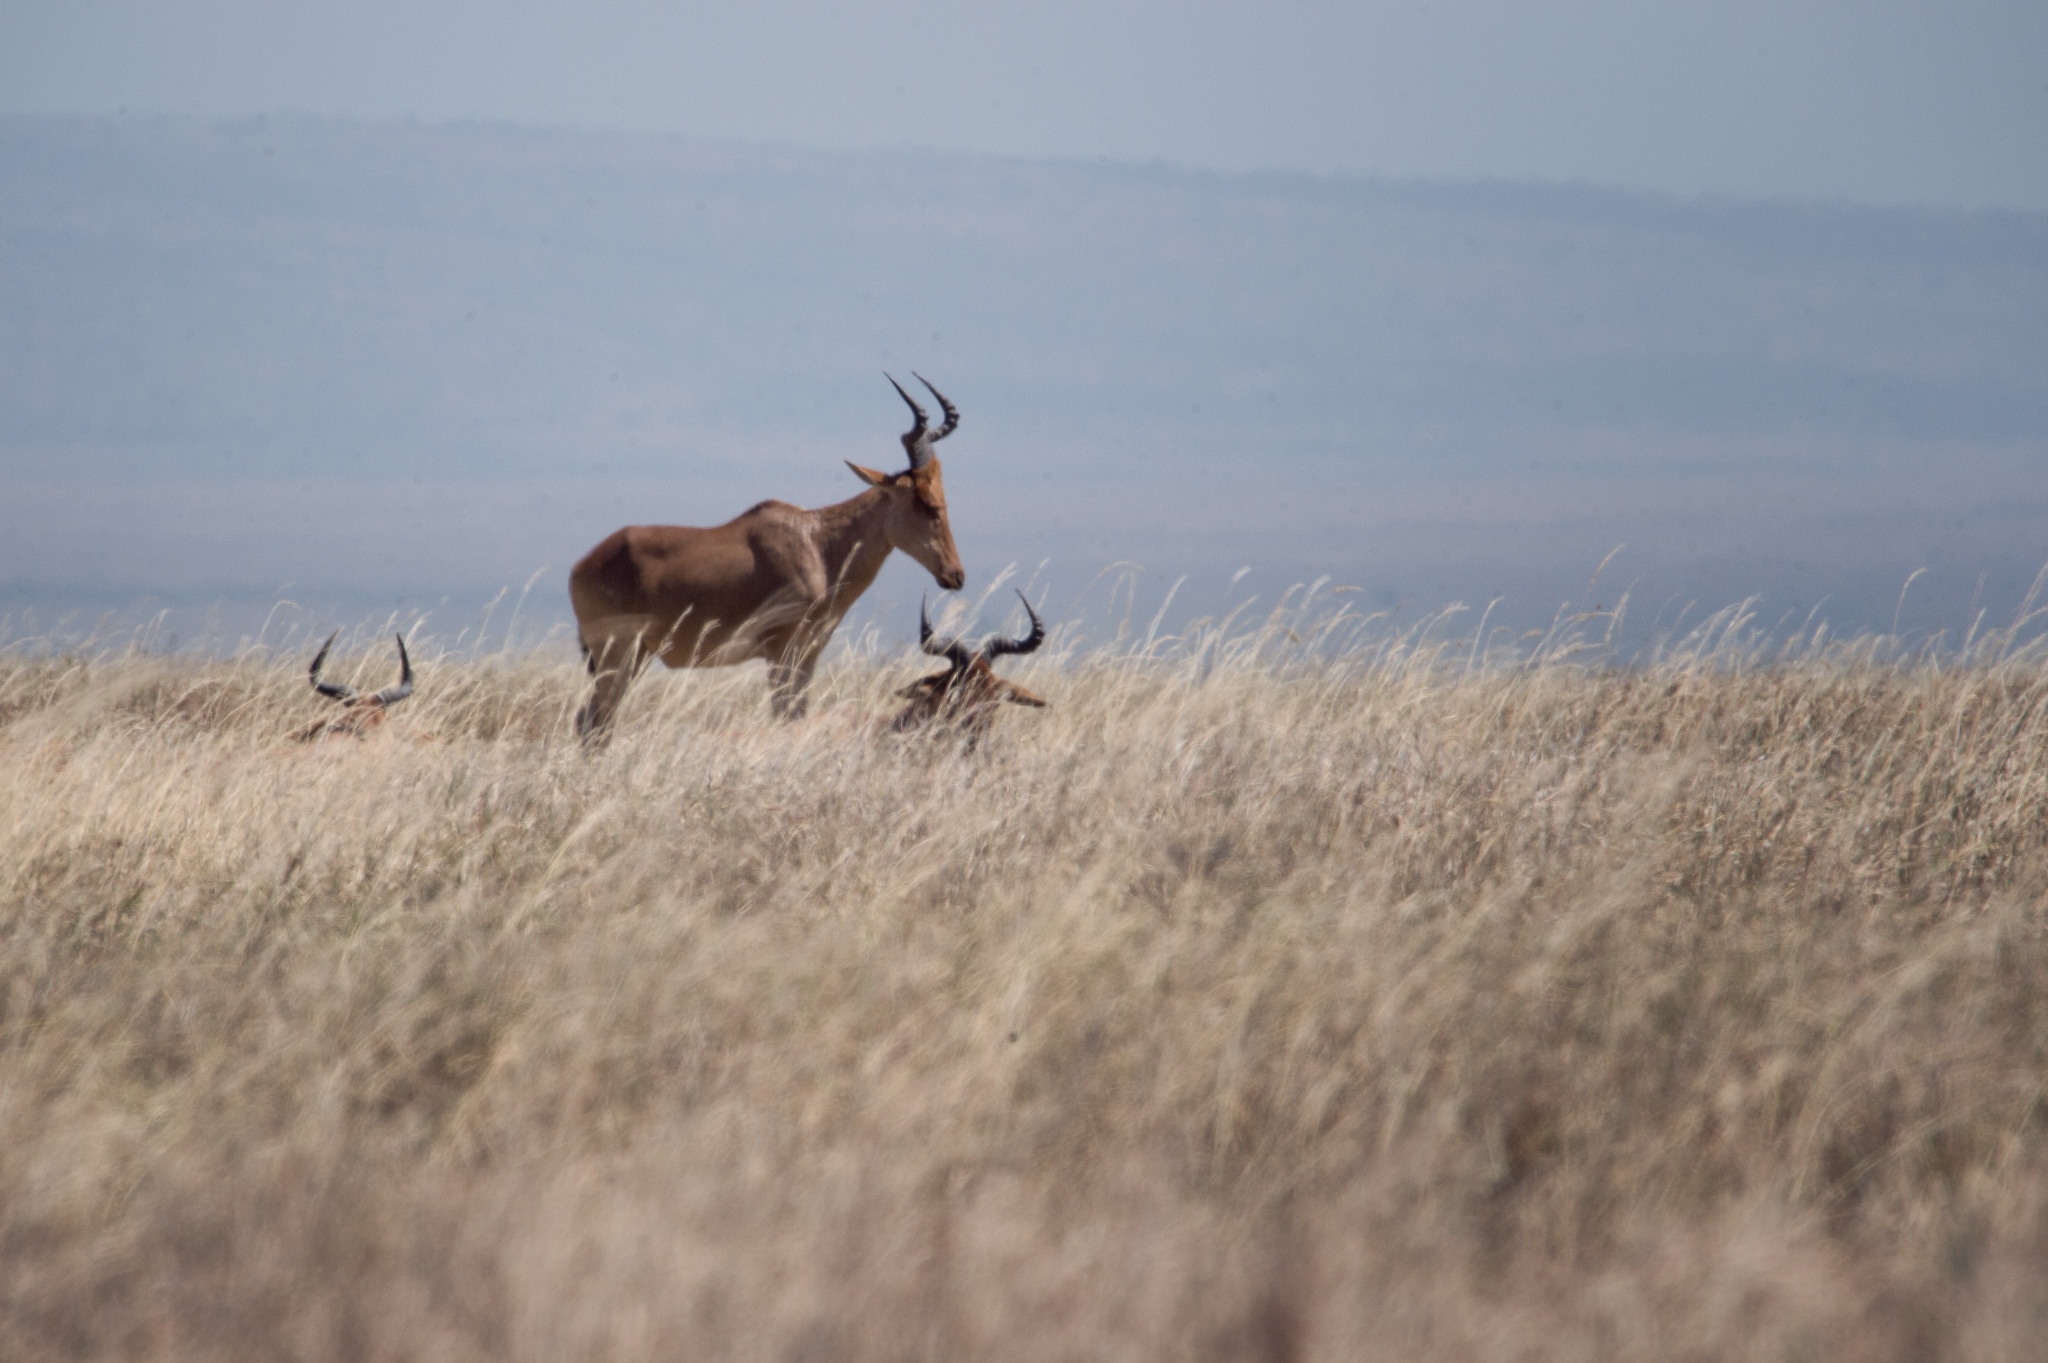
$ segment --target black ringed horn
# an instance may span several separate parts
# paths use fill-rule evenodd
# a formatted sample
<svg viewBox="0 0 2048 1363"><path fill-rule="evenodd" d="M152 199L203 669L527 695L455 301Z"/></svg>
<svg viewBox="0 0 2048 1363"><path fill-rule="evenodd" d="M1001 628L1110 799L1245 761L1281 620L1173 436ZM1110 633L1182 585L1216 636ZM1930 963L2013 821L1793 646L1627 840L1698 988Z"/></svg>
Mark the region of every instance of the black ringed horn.
<svg viewBox="0 0 2048 1363"><path fill-rule="evenodd" d="M899 437L908 455L912 471L924 467L932 458L927 412L885 371L885 376L910 408L914 416L914 424L911 430Z"/></svg>
<svg viewBox="0 0 2048 1363"><path fill-rule="evenodd" d="M339 683L323 682L320 678L320 670L339 632L338 628L326 640L316 654L309 668L309 678L314 689L322 696L345 703L355 700L357 693L354 688Z"/></svg>
<svg viewBox="0 0 2048 1363"><path fill-rule="evenodd" d="M913 371L914 377L928 389L940 404L946 418L940 429L931 433L929 438L934 444L949 435L956 429L959 423L959 413L954 404L921 375Z"/></svg>
<svg viewBox="0 0 2048 1363"><path fill-rule="evenodd" d="M984 642L981 651L983 657L990 659L1006 655L1020 655L1032 653L1041 646L1047 635L1041 619L1020 589L1017 593L1026 610L1031 623L1031 629L1025 637L1014 640L1007 640L995 635Z"/></svg>
<svg viewBox="0 0 2048 1363"><path fill-rule="evenodd" d="M377 692L372 699L379 707L389 707L409 697L413 692L413 675L402 635L396 635L395 639L401 661L401 677L396 685Z"/></svg>
<svg viewBox="0 0 2048 1363"><path fill-rule="evenodd" d="M927 654L948 659L956 670L963 670L971 663L971 655L958 638L947 640L935 646L933 642L933 632L928 616L928 598L921 596L920 613L920 648Z"/></svg>

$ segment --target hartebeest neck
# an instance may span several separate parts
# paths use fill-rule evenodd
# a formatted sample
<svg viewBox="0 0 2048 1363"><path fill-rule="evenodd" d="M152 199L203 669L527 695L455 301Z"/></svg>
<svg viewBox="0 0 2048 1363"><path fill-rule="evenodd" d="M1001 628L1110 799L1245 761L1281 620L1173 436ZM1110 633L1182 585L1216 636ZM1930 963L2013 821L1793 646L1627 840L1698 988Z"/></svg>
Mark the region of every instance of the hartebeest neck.
<svg viewBox="0 0 2048 1363"><path fill-rule="evenodd" d="M828 578L844 601L861 595L877 576L893 545L888 536L889 496L883 490L871 488L846 501L816 509L810 513L814 519L816 539Z"/></svg>

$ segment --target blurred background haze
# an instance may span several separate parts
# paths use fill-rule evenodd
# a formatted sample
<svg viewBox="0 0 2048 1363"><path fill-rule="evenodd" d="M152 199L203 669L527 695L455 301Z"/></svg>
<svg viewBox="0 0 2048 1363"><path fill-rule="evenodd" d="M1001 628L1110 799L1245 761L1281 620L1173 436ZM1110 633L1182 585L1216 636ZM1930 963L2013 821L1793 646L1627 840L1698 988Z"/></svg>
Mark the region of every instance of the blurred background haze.
<svg viewBox="0 0 2048 1363"><path fill-rule="evenodd" d="M839 460L897 468L905 413L881 372L930 376L964 411L942 454L971 593L1009 564L1063 617L1112 563L1134 563L1145 613L1184 575L1175 618L1320 577L1404 621L1461 601L1516 629L1629 592L1633 638L1749 596L1765 620L1822 615L1837 629L1964 630L1979 610L2009 617L2048 553L2048 11L2019 5L1720 5L1709 16L1618 4L1325 6L339 6L87 4L0 10L0 614L15 637L77 619L166 611L187 638L247 629L284 596L309 620L427 612L450 633L532 579L528 623L565 618L568 564L624 522L717 523L767 496L818 506L859 489ZM908 637L928 576L899 556L863 606L889 638Z"/></svg>

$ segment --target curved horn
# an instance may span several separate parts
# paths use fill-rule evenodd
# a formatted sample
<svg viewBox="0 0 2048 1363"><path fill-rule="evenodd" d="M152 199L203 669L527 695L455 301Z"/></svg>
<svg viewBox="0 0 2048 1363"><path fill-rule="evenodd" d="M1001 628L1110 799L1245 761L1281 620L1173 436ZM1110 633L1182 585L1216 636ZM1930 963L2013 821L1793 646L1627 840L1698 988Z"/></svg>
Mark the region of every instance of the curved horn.
<svg viewBox="0 0 2048 1363"><path fill-rule="evenodd" d="M405 699L413 693L413 676L402 635L395 636L401 662L401 677L396 685L377 692L372 699L378 706L389 707Z"/></svg>
<svg viewBox="0 0 2048 1363"><path fill-rule="evenodd" d="M931 433L929 437L931 442L936 443L952 433L959 425L959 413L956 407L925 378L913 371L914 376L929 390L942 407L946 419L940 429Z"/></svg>
<svg viewBox="0 0 2048 1363"><path fill-rule="evenodd" d="M927 413L890 375L884 374L915 415L913 428L900 437L910 461L910 468L914 470L924 467L933 457L931 449Z"/></svg>
<svg viewBox="0 0 2048 1363"><path fill-rule="evenodd" d="M922 651L933 656L947 658L957 670L966 668L971 660L967 648L956 638L947 640L935 647L932 641L933 633L928 617L928 598L921 598L920 613L920 644Z"/></svg>
<svg viewBox="0 0 2048 1363"><path fill-rule="evenodd" d="M1029 654L1039 648L1045 640L1046 632L1041 620L1020 589L1018 593L1031 622L1031 629L1028 635L1016 640L1007 640L995 635L985 641L982 647L982 656L989 659L1012 654Z"/></svg>
<svg viewBox="0 0 2048 1363"><path fill-rule="evenodd" d="M338 628L327 639L316 654L309 669L309 678L315 690L322 696L345 703L354 700L358 694L354 688L339 683L323 682L320 678L320 669L339 632Z"/></svg>

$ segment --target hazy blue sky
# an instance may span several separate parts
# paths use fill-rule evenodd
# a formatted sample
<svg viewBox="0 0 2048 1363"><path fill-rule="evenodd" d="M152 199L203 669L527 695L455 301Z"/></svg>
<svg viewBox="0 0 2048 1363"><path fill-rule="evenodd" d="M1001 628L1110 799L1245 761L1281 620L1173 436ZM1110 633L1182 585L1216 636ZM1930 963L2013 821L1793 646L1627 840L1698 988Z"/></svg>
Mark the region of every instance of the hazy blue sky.
<svg viewBox="0 0 2048 1363"><path fill-rule="evenodd" d="M1203 610L1242 565L1258 591L1326 575L1400 616L1503 597L1495 622L1542 624L1624 542L1595 596L1627 589L1642 621L1757 596L1770 617L1818 610L1842 629L1953 629L2016 607L2048 553L2048 4L1955 3L1471 4L1034 4L278 3L0 0L0 636L11 613L238 602L261 617L283 592L337 612L461 607L536 576L534 611L559 616L566 565L621 522L716 523L766 495L817 506L854 490L840 458L887 462L903 415L880 372L922 369L960 399L968 419L946 456L956 526L976 585L1015 563L1061 612L1113 561L1141 562L1151 591L1186 573ZM903 635L930 580L903 561L871 593L873 617Z"/></svg>
<svg viewBox="0 0 2048 1363"><path fill-rule="evenodd" d="M1630 589L1644 613L1762 596L1773 617L1817 606L1841 629L1888 627L1902 583L1922 567L1904 623L1962 631L1980 606L2009 613L2048 553L2048 214L1678 200L1611 190L1231 174L932 152L797 152L631 134L273 116L229 119L0 117L0 614L239 599L263 614L279 592L351 612L480 600L543 569L534 610L558 615L566 565L619 523L716 524L766 495L818 506L856 490L840 459L887 465L905 414L882 372L921 369L959 401L966 420L945 453L955 526L977 590L1007 564L1051 564L1041 585L1057 619L1109 562L1138 561L1156 592L1185 572L1201 608L1246 564L1259 591L1327 575L1401 616L1502 597L1495 623L1541 624L1618 543L1605 590ZM869 604L900 637L930 579L900 559Z"/></svg>
<svg viewBox="0 0 2048 1363"><path fill-rule="evenodd" d="M0 113L168 112L225 115L292 110L370 118L501 119L843 149L906 147L1052 157L1162 158L1188 167L1582 181L1683 193L1835 197L1879 202L2048 209L2048 3L1969 0L1726 0L1689 4L1580 0L1419 3L1034 0L1030 3L656 3L639 0L276 3L270 0L69 0L0 6Z"/></svg>

